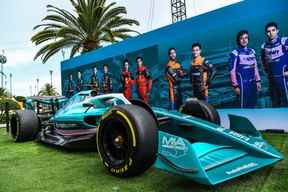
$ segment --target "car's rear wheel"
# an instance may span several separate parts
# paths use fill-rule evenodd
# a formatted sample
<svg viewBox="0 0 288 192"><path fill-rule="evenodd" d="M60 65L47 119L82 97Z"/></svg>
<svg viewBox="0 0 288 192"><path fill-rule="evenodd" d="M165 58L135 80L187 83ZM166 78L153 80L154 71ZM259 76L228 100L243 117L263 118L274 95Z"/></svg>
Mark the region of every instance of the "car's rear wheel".
<svg viewBox="0 0 288 192"><path fill-rule="evenodd" d="M141 107L133 105L122 105L114 107L105 114L103 116L97 131L97 143L98 151L103 162L108 171L114 175L122 177L134 176L141 174L151 167L155 160L158 148L158 144L157 123L151 114Z"/></svg>
<svg viewBox="0 0 288 192"><path fill-rule="evenodd" d="M219 114L215 108L206 102L199 100L195 98L193 98L186 100L186 102L180 107L179 111L182 113L196 117L213 123L220 125L220 118Z"/></svg>
<svg viewBox="0 0 288 192"><path fill-rule="evenodd" d="M36 113L34 111L30 110L17 110L16 109L15 114L13 114L10 120L10 134L15 141L18 142L22 142L32 140L34 140L39 130L40 125L39 124L39 120Z"/></svg>

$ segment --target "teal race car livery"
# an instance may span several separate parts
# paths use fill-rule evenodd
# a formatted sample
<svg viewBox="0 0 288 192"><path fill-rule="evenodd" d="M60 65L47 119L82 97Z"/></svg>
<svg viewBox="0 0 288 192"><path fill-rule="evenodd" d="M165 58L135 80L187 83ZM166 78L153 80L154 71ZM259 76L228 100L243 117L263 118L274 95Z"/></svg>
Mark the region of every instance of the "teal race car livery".
<svg viewBox="0 0 288 192"><path fill-rule="evenodd" d="M151 107L139 100L128 100L121 94L108 94L95 96L94 91L81 91L68 100L62 99L60 106L58 100L50 98L49 102L42 98L35 99L37 104L30 105L32 110L18 110L11 118L9 132L16 141L24 141L36 139L49 144L73 148L96 148L107 170L114 175L121 177L135 176L144 172L152 166L168 172L184 176L192 179L197 182L209 185L215 185L275 163L283 159L282 155L264 140L249 120L241 116L230 115L230 129L221 127L219 115L214 108L205 102L194 99L188 99L179 111L171 111L161 108ZM38 108L45 101L49 106L45 112L45 107Z"/></svg>

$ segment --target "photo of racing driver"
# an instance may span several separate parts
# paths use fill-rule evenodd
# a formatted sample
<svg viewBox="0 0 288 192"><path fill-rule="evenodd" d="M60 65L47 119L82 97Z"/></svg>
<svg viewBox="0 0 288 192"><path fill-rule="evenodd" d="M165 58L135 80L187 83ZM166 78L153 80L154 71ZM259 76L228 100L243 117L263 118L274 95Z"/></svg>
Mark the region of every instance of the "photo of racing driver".
<svg viewBox="0 0 288 192"><path fill-rule="evenodd" d="M112 85L112 80L111 76L112 76L109 71L109 68L107 64L104 64L103 69L102 87L102 90L104 94L112 93L113 88Z"/></svg>
<svg viewBox="0 0 288 192"><path fill-rule="evenodd" d="M278 27L276 23L270 21L265 28L265 32L267 37L267 41L262 44L261 49L261 60L268 79L269 85L269 92L271 99L273 107L288 106L288 47L288 37L280 37Z"/></svg>
<svg viewBox="0 0 288 192"><path fill-rule="evenodd" d="M142 57L138 57L136 58L137 68L136 79L137 89L138 95L140 99L147 103L149 102L149 98L152 87L152 79L149 72L143 63L143 59Z"/></svg>
<svg viewBox="0 0 288 192"><path fill-rule="evenodd" d="M122 84L123 91L123 95L129 100L132 99L132 88L134 83L134 79L131 71L129 71L129 61L126 59L125 59L123 64L123 68L121 73L120 80Z"/></svg>
<svg viewBox="0 0 288 192"><path fill-rule="evenodd" d="M193 94L197 99L202 100L208 102L208 87L210 82L214 77L216 72L213 67L213 65L209 63L209 61L205 58L201 56L202 49L200 43L193 43L192 46L192 60L189 73L190 79L191 84L193 89Z"/></svg>
<svg viewBox="0 0 288 192"><path fill-rule="evenodd" d="M82 91L83 85L83 83L81 71L78 71L77 74L77 78L76 91L78 92Z"/></svg>
<svg viewBox="0 0 288 192"><path fill-rule="evenodd" d="M71 74L69 74L67 87L67 91L66 96L69 98L73 96L74 92L74 88L73 75Z"/></svg>
<svg viewBox="0 0 288 192"><path fill-rule="evenodd" d="M92 74L90 78L90 83L89 87L91 87L91 90L95 91L92 93L97 94L99 94L100 90L99 81L97 77L97 68L95 67L93 68L92 69Z"/></svg>
<svg viewBox="0 0 288 192"><path fill-rule="evenodd" d="M168 51L169 60L166 67L166 77L168 81L169 91L169 108L172 110L180 109L179 108L182 104L181 82L182 79L186 74L182 67L182 66L176 59L176 49L174 48L170 48Z"/></svg>
<svg viewBox="0 0 288 192"><path fill-rule="evenodd" d="M238 48L234 50L230 54L229 61L230 75L230 79L232 84L233 90L236 96L239 103L238 107L245 108L254 108L257 103L257 94L261 89L261 82L257 65L256 54L253 48L248 48L249 37L249 33L245 30L241 30L243 31L238 32L236 39L238 46Z"/></svg>

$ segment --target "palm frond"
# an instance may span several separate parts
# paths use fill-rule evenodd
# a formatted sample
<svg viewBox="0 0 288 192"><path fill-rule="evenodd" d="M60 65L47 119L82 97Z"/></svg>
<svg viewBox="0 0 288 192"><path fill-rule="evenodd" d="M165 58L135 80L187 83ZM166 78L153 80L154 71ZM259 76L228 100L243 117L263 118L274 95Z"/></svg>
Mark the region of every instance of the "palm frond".
<svg viewBox="0 0 288 192"><path fill-rule="evenodd" d="M133 19L125 18L127 11L125 7L121 6L117 6L115 2L110 3L106 3L106 0L69 0L74 8L74 12L70 12L52 5L47 5L47 15L42 19L41 24L35 26L33 29L37 31L31 38L31 40L36 46L43 45L35 55L34 59L41 58L43 63L44 63L63 48L70 48L70 57L73 57L77 53L90 51L102 47L101 43L114 43L130 37L132 33L138 33L138 32L128 28L132 26L139 25L139 22Z"/></svg>

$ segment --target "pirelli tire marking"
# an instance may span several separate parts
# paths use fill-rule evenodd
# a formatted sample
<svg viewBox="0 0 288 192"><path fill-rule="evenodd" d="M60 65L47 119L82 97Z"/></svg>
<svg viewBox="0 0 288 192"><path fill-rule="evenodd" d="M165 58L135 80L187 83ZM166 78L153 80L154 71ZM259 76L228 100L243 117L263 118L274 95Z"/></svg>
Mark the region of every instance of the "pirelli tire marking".
<svg viewBox="0 0 288 192"><path fill-rule="evenodd" d="M129 169L129 167L131 167L133 162L132 158L129 158L129 161L122 166L118 168L110 168L110 172L118 174L122 174L128 171ZM105 166L108 167L109 169L109 166Z"/></svg>

